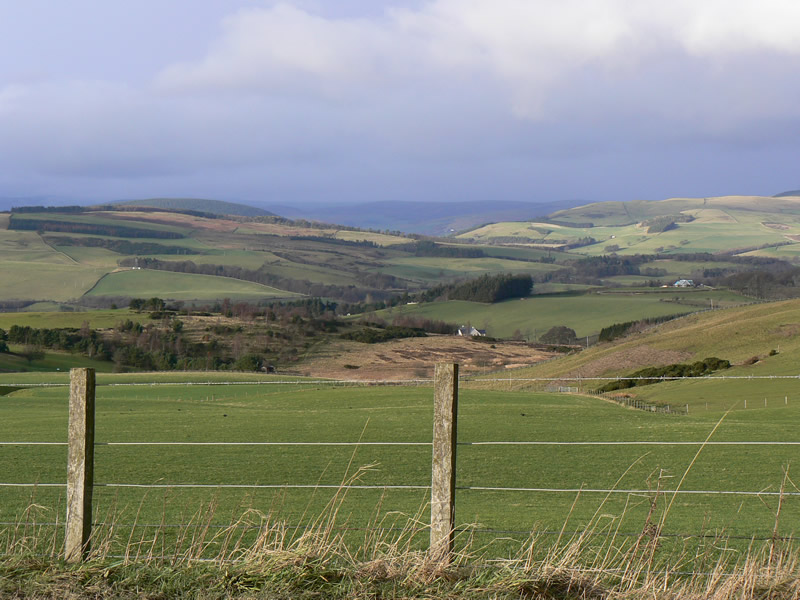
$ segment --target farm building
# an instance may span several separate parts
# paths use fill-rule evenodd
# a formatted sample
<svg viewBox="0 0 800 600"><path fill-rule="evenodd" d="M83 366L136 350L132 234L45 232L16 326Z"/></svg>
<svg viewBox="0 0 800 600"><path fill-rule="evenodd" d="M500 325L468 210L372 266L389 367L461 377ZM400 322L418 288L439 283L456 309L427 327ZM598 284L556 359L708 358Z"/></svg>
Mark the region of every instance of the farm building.
<svg viewBox="0 0 800 600"><path fill-rule="evenodd" d="M480 336L485 336L487 331L477 329L471 326L462 326L457 330L457 335L462 336L473 336L471 337Z"/></svg>
<svg viewBox="0 0 800 600"><path fill-rule="evenodd" d="M694 287L694 284L693 280L688 279L681 279L673 283L674 287L682 287L680 288Z"/></svg>

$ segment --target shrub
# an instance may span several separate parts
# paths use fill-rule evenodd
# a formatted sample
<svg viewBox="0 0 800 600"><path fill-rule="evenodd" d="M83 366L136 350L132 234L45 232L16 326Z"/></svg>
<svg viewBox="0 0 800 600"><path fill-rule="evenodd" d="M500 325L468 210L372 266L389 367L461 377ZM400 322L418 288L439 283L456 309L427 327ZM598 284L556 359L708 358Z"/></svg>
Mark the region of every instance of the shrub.
<svg viewBox="0 0 800 600"><path fill-rule="evenodd" d="M540 342L548 344L563 345L570 345L576 343L577 339L576 332L572 329L562 325L552 327L540 337Z"/></svg>
<svg viewBox="0 0 800 600"><path fill-rule="evenodd" d="M715 357L711 357L689 364L673 364L661 367L648 367L637 371L627 376L631 378L611 382L598 388L599 393L607 392L658 383L664 380L663 378L698 377L707 375L715 371L729 368L731 365L729 361Z"/></svg>

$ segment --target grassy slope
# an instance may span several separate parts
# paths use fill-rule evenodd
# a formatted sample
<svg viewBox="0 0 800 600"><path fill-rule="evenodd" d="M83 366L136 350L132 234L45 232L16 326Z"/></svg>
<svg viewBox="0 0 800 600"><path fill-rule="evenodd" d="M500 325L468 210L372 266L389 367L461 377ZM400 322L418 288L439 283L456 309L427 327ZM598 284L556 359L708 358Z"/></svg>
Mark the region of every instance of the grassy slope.
<svg viewBox="0 0 800 600"><path fill-rule="evenodd" d="M603 376L625 375L633 370L656 363L650 360L660 352L666 357L674 356L668 353L684 354L683 361L697 360L710 356L716 356L740 365L755 355L763 359L759 363L748 366L739 366L725 373L732 375L794 375L797 371L794 357L800 349L800 300L791 300L704 312L659 325L645 332L632 335L613 342L600 344L578 354L535 367L514 371L521 377L554 377L566 375ZM640 388L637 393L652 395L672 384L660 384L647 388ZM780 352L774 356L767 356L772 349Z"/></svg>
<svg viewBox="0 0 800 600"><path fill-rule="evenodd" d="M120 271L106 275L86 295L91 296L122 296L150 298L155 296L171 300L192 300L209 301L226 297L232 300L258 300L272 298L291 298L299 295L255 283L228 278L200 275L147 270L143 269Z"/></svg>
<svg viewBox="0 0 800 600"><path fill-rule="evenodd" d="M88 322L91 328L98 329L113 327L120 322L128 319L141 322L146 320L147 314L137 313L124 308L116 310L100 310L73 312L28 312L0 313L0 328L7 330L13 325L28 326L35 328L81 328L84 322Z"/></svg>
<svg viewBox="0 0 800 600"><path fill-rule="evenodd" d="M222 215L262 216L273 215L271 212L248 205L210 199L188 198L151 198L126 201L115 203L115 206L128 206L153 207L174 210L190 210Z"/></svg>

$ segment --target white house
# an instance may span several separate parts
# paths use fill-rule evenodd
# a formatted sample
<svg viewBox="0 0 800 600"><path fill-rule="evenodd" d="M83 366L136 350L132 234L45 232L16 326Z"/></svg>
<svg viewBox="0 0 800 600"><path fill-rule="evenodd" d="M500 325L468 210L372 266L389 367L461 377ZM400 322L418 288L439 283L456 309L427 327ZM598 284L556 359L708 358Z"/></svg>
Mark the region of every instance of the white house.
<svg viewBox="0 0 800 600"><path fill-rule="evenodd" d="M674 283L674 287L679 287L683 288L690 287L694 287L694 283L693 280L681 279Z"/></svg>
<svg viewBox="0 0 800 600"><path fill-rule="evenodd" d="M457 330L457 335L462 336L485 336L487 331L483 330L479 330L471 326L462 326Z"/></svg>

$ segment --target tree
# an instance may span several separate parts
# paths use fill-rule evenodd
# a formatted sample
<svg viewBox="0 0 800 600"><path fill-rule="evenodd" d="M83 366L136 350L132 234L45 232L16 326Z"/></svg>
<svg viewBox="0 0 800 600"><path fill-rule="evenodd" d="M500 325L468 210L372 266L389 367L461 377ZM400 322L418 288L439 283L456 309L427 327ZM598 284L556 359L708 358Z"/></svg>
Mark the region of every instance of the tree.
<svg viewBox="0 0 800 600"><path fill-rule="evenodd" d="M568 345L575 344L577 340L576 332L572 329L562 325L552 327L540 337L540 342L548 344L555 344Z"/></svg>

